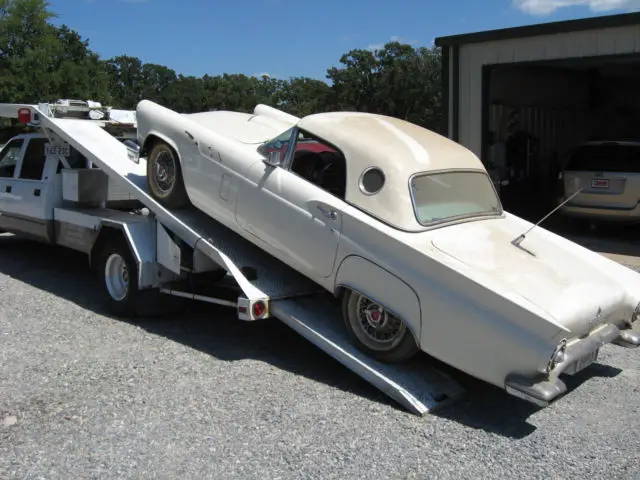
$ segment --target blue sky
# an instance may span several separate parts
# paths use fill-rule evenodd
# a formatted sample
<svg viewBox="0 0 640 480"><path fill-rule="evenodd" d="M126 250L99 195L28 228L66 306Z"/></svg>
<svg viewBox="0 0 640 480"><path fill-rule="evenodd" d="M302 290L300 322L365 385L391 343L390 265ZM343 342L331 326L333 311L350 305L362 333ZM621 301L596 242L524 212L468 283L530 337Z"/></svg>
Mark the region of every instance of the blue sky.
<svg viewBox="0 0 640 480"><path fill-rule="evenodd" d="M397 0L326 0L319 2L281 0L50 0L51 7L59 16L55 23L65 23L90 41L91 48L105 58L125 54L137 57L143 61L165 65L183 74L200 76L204 74L239 73L254 75L265 73L281 78L303 75L324 80L327 68L339 64L340 55L354 48L370 48L395 38L414 45L431 45L435 37L497 28L623 12L640 8L640 0Z"/></svg>

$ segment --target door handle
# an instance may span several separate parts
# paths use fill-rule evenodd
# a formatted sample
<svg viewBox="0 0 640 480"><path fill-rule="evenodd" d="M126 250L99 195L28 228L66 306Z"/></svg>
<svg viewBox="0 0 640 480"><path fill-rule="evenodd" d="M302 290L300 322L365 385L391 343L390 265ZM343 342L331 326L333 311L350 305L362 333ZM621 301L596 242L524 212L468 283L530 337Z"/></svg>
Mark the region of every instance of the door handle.
<svg viewBox="0 0 640 480"><path fill-rule="evenodd" d="M10 193L12 191L12 187L11 185L7 185L5 188L5 192Z"/></svg>
<svg viewBox="0 0 640 480"><path fill-rule="evenodd" d="M39 197L41 193L41 190L39 189L35 189L34 192L34 196Z"/></svg>
<svg viewBox="0 0 640 480"><path fill-rule="evenodd" d="M337 213L335 210L328 208L330 209L325 208L321 206L317 206L318 210L326 217L332 219L330 220L335 220L337 217Z"/></svg>

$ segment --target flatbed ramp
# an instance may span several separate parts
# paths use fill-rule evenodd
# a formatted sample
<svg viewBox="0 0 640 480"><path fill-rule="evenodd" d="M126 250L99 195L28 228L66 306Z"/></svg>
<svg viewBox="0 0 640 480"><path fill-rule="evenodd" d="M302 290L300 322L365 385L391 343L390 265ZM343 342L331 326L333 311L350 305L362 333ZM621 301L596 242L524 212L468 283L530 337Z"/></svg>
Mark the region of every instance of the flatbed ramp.
<svg viewBox="0 0 640 480"><path fill-rule="evenodd" d="M341 316L338 305L327 297L315 296L273 301L271 305L272 314L311 342L414 414L425 415L462 397L466 392L461 385L448 375L438 369L422 354L412 361L397 365L385 364L374 360L358 350L351 342L345 329L340 320Z"/></svg>

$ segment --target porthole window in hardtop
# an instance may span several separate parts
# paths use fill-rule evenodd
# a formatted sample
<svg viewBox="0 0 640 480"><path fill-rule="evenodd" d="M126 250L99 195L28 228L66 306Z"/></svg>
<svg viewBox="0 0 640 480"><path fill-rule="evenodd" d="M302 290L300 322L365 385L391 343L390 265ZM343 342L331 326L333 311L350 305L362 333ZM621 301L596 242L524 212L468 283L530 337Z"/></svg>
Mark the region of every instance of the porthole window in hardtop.
<svg viewBox="0 0 640 480"><path fill-rule="evenodd" d="M360 188L364 193L368 195L372 195L377 193L383 188L385 181L385 176L381 169L377 167L370 167L363 172L361 176L360 183Z"/></svg>

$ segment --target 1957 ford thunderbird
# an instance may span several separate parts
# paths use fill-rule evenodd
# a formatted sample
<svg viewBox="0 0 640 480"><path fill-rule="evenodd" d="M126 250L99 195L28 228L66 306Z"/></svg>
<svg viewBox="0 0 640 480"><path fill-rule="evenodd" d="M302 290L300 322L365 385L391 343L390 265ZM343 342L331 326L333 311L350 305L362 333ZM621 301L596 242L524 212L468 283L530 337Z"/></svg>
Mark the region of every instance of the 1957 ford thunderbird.
<svg viewBox="0 0 640 480"><path fill-rule="evenodd" d="M402 120L374 114L350 112L317 113L300 119L268 106L258 105L252 114L224 111L180 114L149 101L141 101L137 108L139 142L147 159L149 187L155 199L171 209L191 204L341 298L344 324L358 347L380 361L402 362L421 350L456 368L536 404L546 405L567 390L559 375L575 373L593 362L604 343L636 348L640 343L636 321L640 312L640 274L568 240L504 211L483 163L468 149L438 134Z"/></svg>

